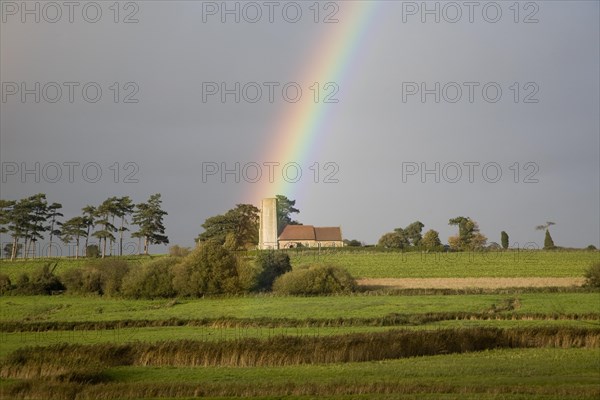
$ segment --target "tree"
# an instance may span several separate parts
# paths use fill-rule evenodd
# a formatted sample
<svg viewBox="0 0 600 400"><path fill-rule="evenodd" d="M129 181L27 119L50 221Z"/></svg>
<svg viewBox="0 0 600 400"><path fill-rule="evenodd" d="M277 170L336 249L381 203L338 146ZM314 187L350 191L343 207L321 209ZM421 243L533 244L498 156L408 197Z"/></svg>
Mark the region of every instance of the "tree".
<svg viewBox="0 0 600 400"><path fill-rule="evenodd" d="M173 281L173 287L179 295L198 297L208 294L236 293L241 290L239 282L238 265L238 261L234 255L218 243L211 240L200 243L193 251L178 264L173 267L174 276Z"/></svg>
<svg viewBox="0 0 600 400"><path fill-rule="evenodd" d="M439 233L433 229L429 229L425 234L420 242L421 246L422 246L426 249L430 250L434 250L440 246L441 246L441 242L439 238Z"/></svg>
<svg viewBox="0 0 600 400"><path fill-rule="evenodd" d="M26 242L24 245L24 258L29 254L33 254L35 258L35 248L37 241L44 238L43 233L50 228L45 224L47 219L48 209L48 205L46 199L46 195L41 192L26 199L26 206L29 212L27 225L28 225L26 237L25 236ZM29 244L26 243L28 239Z"/></svg>
<svg viewBox="0 0 600 400"><path fill-rule="evenodd" d="M545 230L544 249L547 250L554 249L555 247L554 243L549 231L549 227L553 225L555 225L555 223L551 221L548 221L544 224L536 226L535 230Z"/></svg>
<svg viewBox="0 0 600 400"><path fill-rule="evenodd" d="M267 291L271 291L273 283L278 277L292 270L289 255L285 253L270 251L265 251L258 254L255 262L258 267L260 272L257 279L257 289Z"/></svg>
<svg viewBox="0 0 600 400"><path fill-rule="evenodd" d="M49 238L48 257L52 257L52 252L53 236L60 236L61 232L62 231L58 228L63 224L57 220L57 217L61 217L64 215L57 210L62 209L62 204L54 202L48 206L47 216L50 220L49 233Z"/></svg>
<svg viewBox="0 0 600 400"><path fill-rule="evenodd" d="M28 216L29 212L27 200L25 198L20 200L11 202L10 206L5 205L6 219L8 223L8 227L7 231L10 232L12 239L12 252L10 256L12 261L16 258L20 243L18 242L21 238L25 239L28 227Z"/></svg>
<svg viewBox="0 0 600 400"><path fill-rule="evenodd" d="M487 239L484 235L480 233L478 225L475 221L468 217L464 217L460 216L449 220L449 225L454 225L459 227L459 232L457 237L453 236L448 239L450 246L455 249L470 250L478 249L484 247Z"/></svg>
<svg viewBox="0 0 600 400"><path fill-rule="evenodd" d="M132 201L129 196L125 196L120 198L116 199L115 215L120 218L120 225L118 229L119 235L119 256L122 256L123 248L123 237L124 231L129 230L125 226L127 223L126 217L132 213L134 209L134 205Z"/></svg>
<svg viewBox="0 0 600 400"><path fill-rule="evenodd" d="M0 199L0 234L8 232L8 225L10 222L10 218L11 214L15 201L6 200Z"/></svg>
<svg viewBox="0 0 600 400"><path fill-rule="evenodd" d="M448 238L448 243L449 247L453 250L461 250L462 248L460 239L458 235L453 235Z"/></svg>
<svg viewBox="0 0 600 400"><path fill-rule="evenodd" d="M87 233L88 225L85 217L81 216L77 216L70 219L65 222L62 226L61 238L63 242L67 244L75 240L76 245L75 258L77 259L79 255L80 243L80 237L87 237Z"/></svg>
<svg viewBox="0 0 600 400"><path fill-rule="evenodd" d="M48 228L45 224L47 216L47 208L46 195L42 193L37 194L12 203L12 206L8 207L8 203L4 203L5 222L8 222L8 230L11 234L13 241L11 260L15 260L18 247L19 240L23 238L23 258L27 257L27 254L31 253L31 246L35 245L38 239L43 239L43 234Z"/></svg>
<svg viewBox="0 0 600 400"><path fill-rule="evenodd" d="M16 202L15 201L0 199L0 234L9 232L9 225L11 222L13 208ZM10 253L5 253L7 258L12 256L12 242L10 247L11 251ZM7 245L5 249L9 246Z"/></svg>
<svg viewBox="0 0 600 400"><path fill-rule="evenodd" d="M7 243L3 249L5 257L10 258L13 253L13 249L12 251L13 245L13 243ZM22 244L20 242L17 246L16 256L18 257L18 256L21 252L22 248Z"/></svg>
<svg viewBox="0 0 600 400"><path fill-rule="evenodd" d="M344 244L349 247L362 247L363 245L364 244L360 241L355 239L350 240L346 239L343 240Z"/></svg>
<svg viewBox="0 0 600 400"><path fill-rule="evenodd" d="M390 232L385 234L380 238L377 245L386 248L396 248L403 249L409 245L409 241L404 234L402 229L398 227L394 232Z"/></svg>
<svg viewBox="0 0 600 400"><path fill-rule="evenodd" d="M479 232L478 232L473 235L469 244L468 245L468 249L471 250L480 250L484 248L485 248L487 241L487 237Z"/></svg>
<svg viewBox="0 0 600 400"><path fill-rule="evenodd" d="M144 239L144 254L148 254L150 244L169 244L168 236L164 235L165 229L163 222L163 217L168 214L161 207L161 195L158 193L150 196L149 200L145 203L137 204L133 216L132 220L134 224L138 225L139 230L133 233L132 236Z"/></svg>
<svg viewBox="0 0 600 400"><path fill-rule="evenodd" d="M90 205L85 206L87 207L82 208L82 213L83 211L82 217L85 223L86 227L85 242L84 246L85 250L85 257L89 256L88 255L89 239L91 232L91 230L95 228L95 224L96 208Z"/></svg>
<svg viewBox="0 0 600 400"><path fill-rule="evenodd" d="M424 225L421 221L416 221L404 228L404 234L410 241L413 246L419 246L422 239L422 235L421 233Z"/></svg>
<svg viewBox="0 0 600 400"><path fill-rule="evenodd" d="M555 248L555 245L548 229L545 233L544 245L544 249L546 250L550 250Z"/></svg>
<svg viewBox="0 0 600 400"><path fill-rule="evenodd" d="M288 199L285 195L276 195L277 203L276 201L277 218L278 236L282 233L286 225L297 225L300 223L292 219L291 214L297 213L301 212L294 207L297 201Z"/></svg>
<svg viewBox="0 0 600 400"><path fill-rule="evenodd" d="M248 204L238 204L235 208L228 211L224 214L211 217L207 219L202 226L205 230L197 237L196 241L204 242L211 240L223 245L227 243L227 248L231 250L235 250L252 246L258 244L259 214L259 209L252 205Z"/></svg>
<svg viewBox="0 0 600 400"><path fill-rule="evenodd" d="M504 231L502 231L501 234L501 245L504 250L508 249L509 245L509 235Z"/></svg>
<svg viewBox="0 0 600 400"><path fill-rule="evenodd" d="M117 230L113 223L111 223L111 217L116 213L115 197L112 197L105 200L96 210L96 224L101 226L101 229L93 233L92 236L98 237L101 250L101 257L105 259L108 240L114 241L116 237L112 234Z"/></svg>

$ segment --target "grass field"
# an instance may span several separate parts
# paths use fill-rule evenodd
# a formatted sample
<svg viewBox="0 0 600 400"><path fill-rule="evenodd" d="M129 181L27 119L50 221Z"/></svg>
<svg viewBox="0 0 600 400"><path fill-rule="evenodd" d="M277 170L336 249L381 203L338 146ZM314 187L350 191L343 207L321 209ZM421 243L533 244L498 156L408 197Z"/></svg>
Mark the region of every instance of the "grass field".
<svg viewBox="0 0 600 400"><path fill-rule="evenodd" d="M600 262L600 251L522 251L513 250L505 251L441 253L401 252L384 252L366 249L361 251L325 250L320 252L313 250L288 250L293 266L314 263L328 263L345 267L355 278L451 278L502 277L582 277L585 270L591 263ZM60 275L69 269L90 263L88 259L60 259L19 260L14 262L0 259L0 273L6 274L14 281L20 273L32 271L49 261L58 261L57 274ZM162 256L128 256L123 258L133 265L138 265L149 259Z"/></svg>
<svg viewBox="0 0 600 400"><path fill-rule="evenodd" d="M52 296L1 296L0 305L0 398L76 399L231 397L269 398L401 399L590 399L600 397L600 292L575 288L547 289L534 289L447 290L381 290L340 296L296 297L257 295L192 299L133 300L95 296L58 295ZM255 339L257 347L272 342L292 345L296 339L330 343L322 348L352 360L359 350L336 349L341 342L354 343L347 335L366 335L367 355L383 346L368 350L370 339L400 331L434 336L462 335L463 329L497 329L537 348L495 348L492 343L489 350L370 361L276 366L215 366L193 367L185 364L163 365L153 356L154 367L119 362L96 367L93 359L54 377L20 377L7 361L27 364L27 357L39 358L40 362L60 366L74 361L56 345L85 346L79 350L86 354L86 346L105 346L106 354L119 353L118 346L141 347L152 344L175 349L184 340L213 343L224 348ZM578 251L427 254L364 251L352 252L290 252L294 267L318 261L343 266L358 278L435 278L440 281L450 278L495 278L581 278L586 267L599 260L599 252ZM0 271L15 279L22 272L31 272L49 260L31 260L12 262L0 261ZM87 264L89 260L59 260L58 273ZM147 257L127 257L131 266L141 265ZM563 339L579 333L590 339ZM168 351L158 350L157 357L169 357ZM548 336L541 342L537 330ZM239 355L226 359L235 364Z"/></svg>
<svg viewBox="0 0 600 400"><path fill-rule="evenodd" d="M600 313L600 295L595 292L585 293L525 293L517 295L504 294L400 296L369 296L365 295L314 297L299 297L255 296L171 301L167 300L128 300L115 298L107 299L96 296L10 296L0 297L0 322L11 321L33 322L40 321L104 321L146 319L153 320L175 318L185 319L252 318L330 319L341 318L377 318L392 314L413 314L462 312L483 313L499 308L511 299L518 299L518 306L506 312L528 314L579 314Z"/></svg>

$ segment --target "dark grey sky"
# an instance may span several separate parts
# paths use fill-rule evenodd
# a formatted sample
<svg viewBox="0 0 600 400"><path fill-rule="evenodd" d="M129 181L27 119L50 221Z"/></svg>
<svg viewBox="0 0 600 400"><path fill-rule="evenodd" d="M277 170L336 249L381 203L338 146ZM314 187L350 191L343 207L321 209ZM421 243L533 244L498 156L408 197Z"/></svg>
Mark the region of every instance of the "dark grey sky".
<svg viewBox="0 0 600 400"><path fill-rule="evenodd" d="M371 3L373 15L359 35L362 40L344 78L305 74L323 62L316 51L333 35L352 30L353 12L370 9L362 1L319 2L319 23L314 22L314 2L274 2L273 24L263 2L227 2L229 8L240 8L239 24L231 14L221 23L222 2L180 1L119 2L117 21L113 1L79 2L69 23L69 9L60 2L26 2L30 10L39 9L39 21L22 9L22 2L1 1L0 54L2 93L0 120L0 155L3 169L1 198L17 199L39 192L47 193L49 201L62 202L67 218L76 215L85 204L98 204L111 195L129 195L139 203L158 191L163 194L167 231L172 243L191 245L205 219L243 202L259 203L257 184L228 175L225 184L215 175L202 179L203 163L250 164L298 162L305 178L297 185L272 185L273 191L285 187L298 202L300 222L319 225L341 225L345 236L374 243L383 233L418 220L439 231L443 241L454 231L447 220L460 214L474 218L491 241L499 241L501 229L508 231L512 243L542 242L544 235L533 228L550 219L558 224L551 230L558 246L600 245L599 3L595 1L555 1L519 2L476 2L471 23L466 2L427 2L426 8L440 11L438 24L433 14L423 14L422 2L378 1ZM291 105L278 94L273 101L248 102L251 90L236 104L230 94L223 103L216 94L203 103L203 83L296 82L307 99L312 95L309 85L331 82L339 86L338 104L325 104L327 125L323 126L306 157L290 160L290 153L274 155L265 151L275 136L287 134L273 129ZM336 163L338 183L323 183L324 163ZM33 169L40 162L39 183L34 173L21 177L22 167ZM320 181L314 184L310 165L320 162ZM440 89L421 100L421 84L432 90L439 81ZM253 18L256 4L264 14L255 24L243 20ZM433 170L439 162L439 183L434 172L421 177L422 167ZM303 12L297 23L288 23L298 6ZM326 24L322 20L333 11L339 22ZM68 182L69 163L75 161L73 182ZM62 177L53 183L57 164L61 166ZM502 98L493 103L497 88L502 89ZM53 104L58 85L63 95ZM92 104L98 86L103 95ZM93 184L98 166L103 175ZM69 102L69 84L73 89L73 102ZM453 103L459 87L463 97ZM469 164L473 169L473 183L469 181ZM33 90L22 99L22 88ZM138 23L123 23L127 15ZM474 88L472 103L469 99L469 87ZM459 165L463 176L455 176Z"/></svg>

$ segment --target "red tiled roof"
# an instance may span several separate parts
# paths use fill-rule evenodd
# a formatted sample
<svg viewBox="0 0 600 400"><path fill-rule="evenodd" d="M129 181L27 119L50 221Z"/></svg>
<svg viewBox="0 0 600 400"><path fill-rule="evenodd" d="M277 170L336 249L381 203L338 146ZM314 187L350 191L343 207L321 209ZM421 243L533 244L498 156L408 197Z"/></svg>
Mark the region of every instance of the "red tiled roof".
<svg viewBox="0 0 600 400"><path fill-rule="evenodd" d="M330 241L342 241L341 227L315 227L311 225L287 225L279 237L279 240L284 240L288 241L301 240Z"/></svg>
<svg viewBox="0 0 600 400"><path fill-rule="evenodd" d="M315 236L317 241L342 241L341 227L315 227Z"/></svg>
<svg viewBox="0 0 600 400"><path fill-rule="evenodd" d="M311 225L287 225L279 237L279 240L315 240L315 228Z"/></svg>

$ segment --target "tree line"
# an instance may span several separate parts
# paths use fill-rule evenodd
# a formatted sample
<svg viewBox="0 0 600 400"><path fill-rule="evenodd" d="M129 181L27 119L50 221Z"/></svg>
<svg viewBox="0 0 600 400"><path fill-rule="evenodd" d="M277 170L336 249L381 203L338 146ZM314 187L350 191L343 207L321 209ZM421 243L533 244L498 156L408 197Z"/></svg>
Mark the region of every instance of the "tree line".
<svg viewBox="0 0 600 400"><path fill-rule="evenodd" d="M378 246L389 248L408 249L412 248L417 249L438 251L444 248L439 238L439 233L431 228L422 236L424 225L421 221L416 221L404 228L397 228L392 232L386 233L382 235L378 242ZM448 247L455 251L467 251L480 250L486 247L488 239L480 230L477 222L469 217L459 216L449 220L449 225L458 227L458 234L448 237ZM544 250L551 250L556 248L550 234L549 227L556 224L553 222L546 222L546 224L537 226L535 230L545 230ZM501 245L494 242L490 243L490 247L508 249L509 245L509 235L503 230L500 235Z"/></svg>
<svg viewBox="0 0 600 400"><path fill-rule="evenodd" d="M159 193L150 196L146 202L135 204L129 196L117 197L109 197L97 206L87 205L81 209L82 213L63 222L62 204L54 202L48 203L45 193L39 193L19 200L8 200L0 199L0 233L8 233L13 240L4 248L10 255L11 260L16 259L20 250L23 258L35 252L37 241L44 240L48 234L49 245L46 256L52 257L52 245L57 238L66 244L75 244L75 258L80 255L80 245L83 240L84 256L89 256L90 245L89 240L96 237L103 259L107 254L107 247L112 252L113 244L118 241L119 256L123 254L123 240L124 232L129 231L129 220L131 216L131 223L139 228L131 233L131 237L138 238L140 242L140 254L142 250L141 242L143 241L143 253L148 254L150 244L168 244L169 240L165 233L163 218L167 213L161 207L162 201Z"/></svg>
<svg viewBox="0 0 600 400"><path fill-rule="evenodd" d="M378 247L408 250L419 250L442 251L448 248L454 251L467 251L480 250L488 246L488 239L480 230L478 223L470 217L459 216L449 220L449 225L458 227L458 233L449 237L447 247L443 245L436 230L430 229L423 234L424 223L416 221L403 228L400 227L382 235L377 243ZM194 240L199 243L213 240L230 250L237 250L254 248L258 243L258 235L260 210L252 204L238 204L235 208L228 210L225 214L209 217L202 225L204 231ZM277 209L278 235L289 224L297 225L302 224L291 217L300 212L295 206L297 202L282 195L277 195ZM555 248L548 228L556 223L548 222L543 225L537 226L535 230L546 230L544 248L547 250ZM508 249L509 245L509 235L503 230L500 236L501 245L494 242L490 243L489 247ZM363 243L357 240L345 240L345 245L353 247L361 247Z"/></svg>

